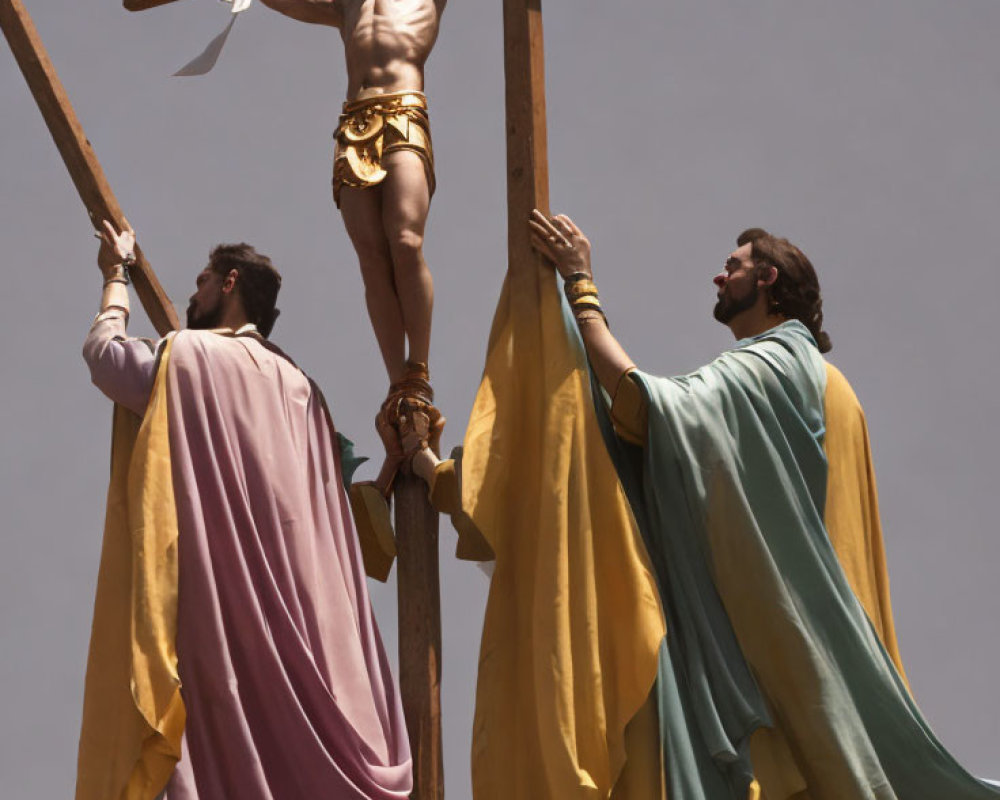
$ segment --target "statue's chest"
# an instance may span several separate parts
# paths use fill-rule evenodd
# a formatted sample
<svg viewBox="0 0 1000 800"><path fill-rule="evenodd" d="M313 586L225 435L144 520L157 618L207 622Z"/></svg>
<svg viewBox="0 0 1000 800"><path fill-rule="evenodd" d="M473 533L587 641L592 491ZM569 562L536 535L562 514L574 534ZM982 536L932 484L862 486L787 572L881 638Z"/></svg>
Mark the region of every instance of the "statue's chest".
<svg viewBox="0 0 1000 800"><path fill-rule="evenodd" d="M422 23L432 19L436 12L436 7L433 0L342 0L345 20L356 25L375 23L405 26Z"/></svg>

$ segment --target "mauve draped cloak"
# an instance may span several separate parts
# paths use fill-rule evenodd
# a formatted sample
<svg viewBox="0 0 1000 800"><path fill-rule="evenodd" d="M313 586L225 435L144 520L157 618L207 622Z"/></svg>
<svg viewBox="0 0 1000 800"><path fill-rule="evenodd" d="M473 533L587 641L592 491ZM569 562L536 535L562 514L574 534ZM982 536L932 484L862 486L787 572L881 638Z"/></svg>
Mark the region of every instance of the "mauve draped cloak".
<svg viewBox="0 0 1000 800"><path fill-rule="evenodd" d="M369 602L359 549L342 483L340 457L332 425L320 391L285 355L255 333L237 336L229 332L183 331L175 336L165 366L171 467L177 511L178 549L177 653L182 695L187 714L182 756L165 791L167 800L291 800L303 797L405 799L411 790L411 761L401 706ZM152 351L141 341L125 339L122 322L112 319L95 324L83 349L94 383L113 400L143 415L158 368Z"/></svg>

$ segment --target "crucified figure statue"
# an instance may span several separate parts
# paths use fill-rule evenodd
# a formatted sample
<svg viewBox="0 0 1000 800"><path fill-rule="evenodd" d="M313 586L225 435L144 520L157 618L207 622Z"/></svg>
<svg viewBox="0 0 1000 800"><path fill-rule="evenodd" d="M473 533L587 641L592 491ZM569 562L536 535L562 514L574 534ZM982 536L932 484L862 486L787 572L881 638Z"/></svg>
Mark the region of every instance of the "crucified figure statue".
<svg viewBox="0 0 1000 800"><path fill-rule="evenodd" d="M422 250L425 225L435 184L427 102L423 92L425 62L435 42L446 0L261 0L267 6L297 20L339 27L345 47L349 91L334 138L333 195L358 257L364 283L367 308L389 378L390 390L376 421L385 440L387 423L394 427L405 405L429 408L437 424L441 418L433 407L428 365L434 286Z"/></svg>

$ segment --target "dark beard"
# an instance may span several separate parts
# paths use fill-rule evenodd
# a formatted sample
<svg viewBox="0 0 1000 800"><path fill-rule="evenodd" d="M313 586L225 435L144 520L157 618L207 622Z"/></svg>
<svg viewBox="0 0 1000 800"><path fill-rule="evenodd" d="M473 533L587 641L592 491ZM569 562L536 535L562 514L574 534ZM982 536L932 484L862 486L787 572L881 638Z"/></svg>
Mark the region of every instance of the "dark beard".
<svg viewBox="0 0 1000 800"><path fill-rule="evenodd" d="M724 294L718 300L713 310L713 317L721 323L727 324L736 316L752 307L756 302L759 293L759 289L755 282L744 297L734 299Z"/></svg>
<svg viewBox="0 0 1000 800"><path fill-rule="evenodd" d="M193 304L188 307L186 316L187 318L187 328L195 330L207 330L220 327L222 316L222 310L221 303L217 303L212 310L202 313L199 317Z"/></svg>

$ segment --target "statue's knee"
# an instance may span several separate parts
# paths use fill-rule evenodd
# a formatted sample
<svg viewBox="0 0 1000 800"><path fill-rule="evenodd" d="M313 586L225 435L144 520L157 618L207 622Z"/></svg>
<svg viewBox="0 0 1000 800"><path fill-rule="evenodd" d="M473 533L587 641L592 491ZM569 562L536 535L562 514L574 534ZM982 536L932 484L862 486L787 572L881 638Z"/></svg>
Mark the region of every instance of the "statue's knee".
<svg viewBox="0 0 1000 800"><path fill-rule="evenodd" d="M392 280L392 257L385 247L375 245L368 247L356 245L356 251L362 276L366 284L372 281L385 280Z"/></svg>
<svg viewBox="0 0 1000 800"><path fill-rule="evenodd" d="M422 253L423 239L423 235L415 231L409 230L400 230L392 235L390 239L390 244L393 254L394 260L408 260L419 259Z"/></svg>

